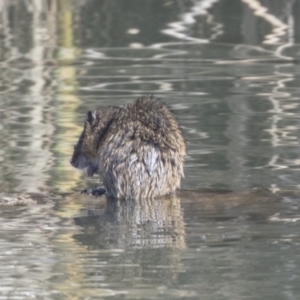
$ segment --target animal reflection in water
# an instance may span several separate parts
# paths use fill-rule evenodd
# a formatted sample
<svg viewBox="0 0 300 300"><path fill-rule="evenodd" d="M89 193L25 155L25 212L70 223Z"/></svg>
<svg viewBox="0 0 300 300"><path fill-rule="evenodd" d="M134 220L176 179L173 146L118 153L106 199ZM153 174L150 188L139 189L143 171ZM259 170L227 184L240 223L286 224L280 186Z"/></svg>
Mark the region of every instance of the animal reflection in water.
<svg viewBox="0 0 300 300"><path fill-rule="evenodd" d="M184 229L182 212L179 199L174 195L170 196L166 196L162 199L122 200L112 199L104 197L97 198L88 197L88 215L75 218L75 223L85 228L85 232L83 235L77 235L75 238L88 245L99 248L151 248L171 247L172 248L184 248Z"/></svg>
<svg viewBox="0 0 300 300"><path fill-rule="evenodd" d="M107 198L103 196L98 198L82 195L88 202L87 206L88 212L86 216L75 218L75 223L85 228L85 233L75 237L83 243L95 248L149 248L170 247L180 249L186 247L186 238L185 227L194 222L198 224L203 236L210 235L214 233L217 222L224 222L221 226L228 226L231 222L238 223L261 220L267 221L276 213L284 211L284 194L274 194L267 190L254 190L247 192L215 191L200 191L178 190L175 195L162 197L158 199L126 200L126 201ZM207 219L212 222L208 227Z"/></svg>

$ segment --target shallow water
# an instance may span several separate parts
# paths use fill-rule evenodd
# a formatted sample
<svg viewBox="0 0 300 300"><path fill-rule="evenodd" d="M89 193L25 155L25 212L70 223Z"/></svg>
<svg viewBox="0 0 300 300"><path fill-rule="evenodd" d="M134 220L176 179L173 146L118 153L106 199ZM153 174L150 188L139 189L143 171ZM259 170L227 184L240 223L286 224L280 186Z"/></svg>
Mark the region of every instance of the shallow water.
<svg viewBox="0 0 300 300"><path fill-rule="evenodd" d="M230 1L142 1L126 1L126 5L116 1L31 1L1 2L0 29L0 206L0 299L102 299L108 297L123 299L299 299L300 236L299 181L300 152L299 63L299 2L272 1L267 3L252 0ZM152 94L163 99L173 110L182 126L187 141L188 153L182 190L176 196L158 200L139 202L108 201L104 197L96 199L77 193L80 189L97 185L97 178L89 180L69 165L72 149L81 131L85 112L89 109L108 104L119 105L128 103L143 94Z"/></svg>

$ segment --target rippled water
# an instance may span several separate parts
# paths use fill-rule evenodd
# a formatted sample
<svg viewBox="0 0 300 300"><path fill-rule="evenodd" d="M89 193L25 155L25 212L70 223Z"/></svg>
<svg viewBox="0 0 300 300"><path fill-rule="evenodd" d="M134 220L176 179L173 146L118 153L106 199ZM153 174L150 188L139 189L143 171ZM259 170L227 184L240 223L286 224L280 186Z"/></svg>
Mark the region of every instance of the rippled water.
<svg viewBox="0 0 300 300"><path fill-rule="evenodd" d="M123 3L116 1L0 1L0 223L0 299L102 299L108 297L123 299L298 299L300 294L299 177L300 156L299 57L299 1L276 1L268 2L252 0L234 1L145 1L130 0ZM163 99L173 110L182 126L187 141L188 153L182 190L175 196L159 200L119 202L79 195L78 190L98 184L97 179L88 180L68 163L73 147L81 131L85 112L94 107L129 103L143 94L152 94Z"/></svg>

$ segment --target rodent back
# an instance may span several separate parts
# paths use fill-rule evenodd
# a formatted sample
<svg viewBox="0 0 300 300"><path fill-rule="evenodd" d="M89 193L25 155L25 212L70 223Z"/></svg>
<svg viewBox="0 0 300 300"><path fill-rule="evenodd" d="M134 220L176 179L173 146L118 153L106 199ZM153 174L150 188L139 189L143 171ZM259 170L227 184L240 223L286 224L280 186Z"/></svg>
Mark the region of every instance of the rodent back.
<svg viewBox="0 0 300 300"><path fill-rule="evenodd" d="M185 142L178 124L176 120L167 107L157 100L143 98L125 107L117 114L99 148L99 164L100 174L103 180L104 184L114 197L130 198L134 198L141 194L147 197L151 197L172 192L180 186L180 180L183 175L183 165L185 153Z"/></svg>
<svg viewBox="0 0 300 300"><path fill-rule="evenodd" d="M172 149L175 151L180 151L184 156L186 147L182 132L177 121L171 111L163 104L159 100L155 100L152 98L148 98L144 97L137 100L132 104L125 106L116 116L110 129L111 134L115 134L121 130L125 132L131 132L131 140L137 140L137 142L147 142L157 146L163 151L165 149Z"/></svg>

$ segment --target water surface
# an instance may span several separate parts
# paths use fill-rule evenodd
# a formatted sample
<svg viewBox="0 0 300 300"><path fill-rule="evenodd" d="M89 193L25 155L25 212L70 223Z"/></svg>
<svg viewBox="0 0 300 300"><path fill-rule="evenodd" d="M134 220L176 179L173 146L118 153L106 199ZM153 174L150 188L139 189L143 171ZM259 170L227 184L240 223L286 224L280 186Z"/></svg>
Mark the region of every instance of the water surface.
<svg viewBox="0 0 300 300"><path fill-rule="evenodd" d="M299 87L299 1L191 1L126 1L126 5L117 1L33 1L4 1L0 6L0 137L0 216L1 220L0 243L0 299L102 299L107 298L126 299L299 299L300 242L299 229L300 216L299 205L300 128ZM98 184L97 179L89 180L69 165L73 147L81 131L86 110L105 105L123 105L147 93L159 97L172 108L182 127L187 141L188 152L182 189L176 196L159 200L121 202L81 195L78 191Z"/></svg>

